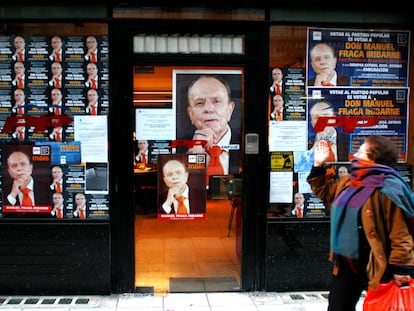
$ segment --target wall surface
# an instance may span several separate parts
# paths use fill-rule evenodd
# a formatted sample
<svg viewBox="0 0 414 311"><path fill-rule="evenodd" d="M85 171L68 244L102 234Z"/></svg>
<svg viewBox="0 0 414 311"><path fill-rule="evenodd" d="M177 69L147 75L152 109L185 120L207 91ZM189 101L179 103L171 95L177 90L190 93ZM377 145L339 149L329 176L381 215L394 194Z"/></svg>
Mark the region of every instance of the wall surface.
<svg viewBox="0 0 414 311"><path fill-rule="evenodd" d="M16 222L2 221L0 225L0 234L1 238L0 245L0 284L1 294L37 295L88 294L109 294L111 290L109 223L78 223L22 222Z"/></svg>
<svg viewBox="0 0 414 311"><path fill-rule="evenodd" d="M291 291L310 291L327 290L332 270L332 264L328 261L329 249L329 230L330 222L326 219L311 219L292 220L286 219L272 220L267 223L267 247L265 275L266 283L266 291L274 291L278 292Z"/></svg>

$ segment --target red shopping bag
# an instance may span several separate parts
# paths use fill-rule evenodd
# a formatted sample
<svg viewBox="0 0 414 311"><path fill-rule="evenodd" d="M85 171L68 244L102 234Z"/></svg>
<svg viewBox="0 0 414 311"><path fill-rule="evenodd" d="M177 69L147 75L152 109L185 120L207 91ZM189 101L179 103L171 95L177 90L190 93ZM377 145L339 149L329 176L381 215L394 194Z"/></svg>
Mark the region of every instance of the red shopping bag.
<svg viewBox="0 0 414 311"><path fill-rule="evenodd" d="M410 279L410 283L406 286L398 287L393 280L388 283L384 284L380 284L378 290L372 290L368 289L367 294L364 300L363 307L363 311L414 311L414 279Z"/></svg>

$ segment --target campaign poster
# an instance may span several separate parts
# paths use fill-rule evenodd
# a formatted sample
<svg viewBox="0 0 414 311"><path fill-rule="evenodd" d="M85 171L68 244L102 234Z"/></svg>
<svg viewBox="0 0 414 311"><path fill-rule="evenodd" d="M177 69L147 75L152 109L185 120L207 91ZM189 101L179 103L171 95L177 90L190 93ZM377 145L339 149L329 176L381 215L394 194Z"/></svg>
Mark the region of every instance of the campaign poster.
<svg viewBox="0 0 414 311"><path fill-rule="evenodd" d="M299 120L306 120L305 79L305 69L301 68L283 68L275 67L271 69L269 84L269 120L283 121L288 120L296 121Z"/></svg>
<svg viewBox="0 0 414 311"><path fill-rule="evenodd" d="M376 87L408 87L408 69L410 38L410 32L398 30L354 29L314 28L308 28L307 57L307 87L327 86Z"/></svg>
<svg viewBox="0 0 414 311"><path fill-rule="evenodd" d="M104 36L25 36L1 35L0 40L0 89L0 114L37 115L52 114L56 115L65 114L71 115L76 114L108 114L109 108L109 75L108 38ZM13 41L19 38L22 46L18 52L13 46ZM73 139L69 131L65 136L66 141Z"/></svg>
<svg viewBox="0 0 414 311"><path fill-rule="evenodd" d="M223 155L226 155L224 159L220 156L223 172L215 175L240 174L240 162L242 123L242 102L243 98L242 89L242 70L198 70L173 70L173 109L175 109L177 118L176 125L176 139L181 140L192 140L194 139L205 140L206 128L210 128L214 137L212 144L220 147ZM189 91L193 92L194 98L201 98L193 103L189 103ZM215 105L215 111L220 105L220 113L213 113L212 109L207 106L212 104ZM215 83L211 84L203 78L214 78ZM210 109L210 115L209 119L203 111ZM198 82L198 87L189 89L191 86ZM201 109L203 105L207 105L205 109ZM196 132L199 136L195 137Z"/></svg>
<svg viewBox="0 0 414 311"><path fill-rule="evenodd" d="M206 154L159 154L158 159L158 220L162 221L171 220L206 220L206 201L207 197L206 186Z"/></svg>
<svg viewBox="0 0 414 311"><path fill-rule="evenodd" d="M16 214L20 217L31 217L65 219L109 218L109 201L107 143L107 115L109 111L109 44L107 36L84 35L62 36L58 34L46 35L3 35L0 38L0 131L2 166L0 178L2 182L0 216L11 217ZM8 157L16 151L24 151L31 160L25 169L28 173L17 174L17 178L12 179L13 170L8 168ZM31 200L24 199L23 191L28 193ZM98 131L97 139L90 135Z"/></svg>
<svg viewBox="0 0 414 311"><path fill-rule="evenodd" d="M309 185L306 181L306 177L309 175L308 171L305 175L300 173L294 175L293 190L293 196L291 199L291 203L287 209L287 216L297 218L298 220L302 218L316 218L323 217L327 216L327 208L324 202L315 196L312 192Z"/></svg>
<svg viewBox="0 0 414 311"><path fill-rule="evenodd" d="M308 88L308 149L312 149L315 143L320 140L326 140L332 148L332 158L327 162L343 162L351 161L353 157L366 137L373 135L389 136L397 146L399 151L399 162L407 162L408 105L409 93L409 88L349 88L331 87L329 88Z"/></svg>
<svg viewBox="0 0 414 311"><path fill-rule="evenodd" d="M322 201L318 198L312 193L305 193L304 195L303 193L304 199L304 208L303 217L306 218L316 218L323 217L327 216L327 209L323 201Z"/></svg>
<svg viewBox="0 0 414 311"><path fill-rule="evenodd" d="M36 146L32 144L4 144L2 147L2 178L3 194L2 198L3 204L3 214L12 213L18 213L43 214L52 212L52 203L51 205L52 195L50 189L50 163L51 155L49 146Z"/></svg>

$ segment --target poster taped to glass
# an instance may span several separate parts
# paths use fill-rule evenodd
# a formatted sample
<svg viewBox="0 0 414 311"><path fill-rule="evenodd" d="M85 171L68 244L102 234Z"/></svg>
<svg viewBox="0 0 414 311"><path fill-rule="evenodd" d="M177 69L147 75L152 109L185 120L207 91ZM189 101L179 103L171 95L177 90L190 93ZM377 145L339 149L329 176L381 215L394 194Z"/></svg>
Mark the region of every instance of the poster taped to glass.
<svg viewBox="0 0 414 311"><path fill-rule="evenodd" d="M30 144L5 144L2 149L2 157L4 165L2 166L3 204L3 213L51 213L51 199L49 186L50 176L50 146L37 146Z"/></svg>
<svg viewBox="0 0 414 311"><path fill-rule="evenodd" d="M404 31L376 30L340 29L308 28L307 77L307 87L331 86L374 87L406 87L408 83L408 64L410 41L410 31Z"/></svg>

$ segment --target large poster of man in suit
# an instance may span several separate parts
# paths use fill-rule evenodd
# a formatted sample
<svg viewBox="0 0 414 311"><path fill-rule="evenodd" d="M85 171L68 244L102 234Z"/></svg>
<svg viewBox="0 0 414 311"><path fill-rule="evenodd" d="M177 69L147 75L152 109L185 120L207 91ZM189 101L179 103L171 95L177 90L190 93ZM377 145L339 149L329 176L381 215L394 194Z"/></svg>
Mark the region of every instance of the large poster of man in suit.
<svg viewBox="0 0 414 311"><path fill-rule="evenodd" d="M206 202L207 194L205 188L205 181L206 155L202 154L171 154L167 155L159 155L158 160L158 220L204 220L206 215Z"/></svg>
<svg viewBox="0 0 414 311"><path fill-rule="evenodd" d="M36 146L32 144L4 144L2 148L2 166L3 204L3 213L27 213L24 215L50 213L51 209L51 198L49 186L50 178L50 146Z"/></svg>
<svg viewBox="0 0 414 311"><path fill-rule="evenodd" d="M220 147L219 155L221 168L214 173L215 175L240 174L241 119L242 105L242 72L238 70L173 70L173 101L176 108L177 120L176 139L190 140L189 149L193 147L191 141L202 141L206 143L191 151L195 153L206 153L210 158L210 150L216 147ZM209 171L207 167L207 187L209 180Z"/></svg>

